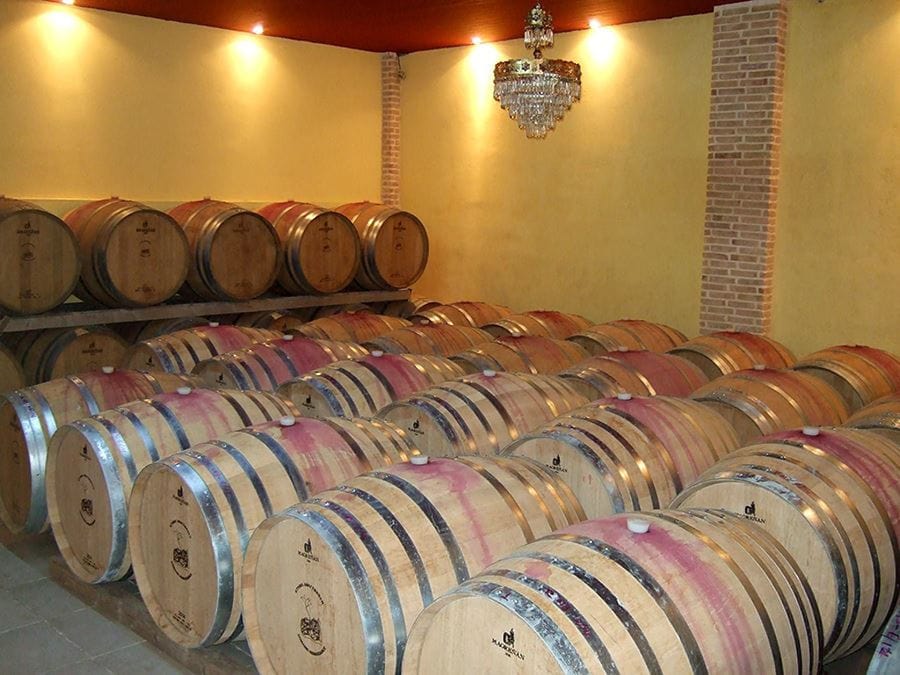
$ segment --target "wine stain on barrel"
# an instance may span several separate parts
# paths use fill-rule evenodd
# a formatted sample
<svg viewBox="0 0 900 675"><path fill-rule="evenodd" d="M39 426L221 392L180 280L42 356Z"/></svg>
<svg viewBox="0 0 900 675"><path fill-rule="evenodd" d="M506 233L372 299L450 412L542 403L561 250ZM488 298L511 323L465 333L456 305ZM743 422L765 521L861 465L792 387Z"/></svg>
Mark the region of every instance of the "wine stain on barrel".
<svg viewBox="0 0 900 675"><path fill-rule="evenodd" d="M305 650L314 656L320 656L327 650L322 639L322 630L321 615L325 604L321 595L313 585L306 583L301 583L294 590L303 609L299 622L297 636Z"/></svg>

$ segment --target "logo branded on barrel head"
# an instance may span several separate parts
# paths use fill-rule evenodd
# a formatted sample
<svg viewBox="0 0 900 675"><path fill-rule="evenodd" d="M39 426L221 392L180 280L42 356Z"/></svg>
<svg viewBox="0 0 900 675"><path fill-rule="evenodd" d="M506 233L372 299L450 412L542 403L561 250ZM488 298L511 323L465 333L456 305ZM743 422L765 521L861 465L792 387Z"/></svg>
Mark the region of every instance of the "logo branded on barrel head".
<svg viewBox="0 0 900 675"><path fill-rule="evenodd" d="M755 502L751 502L747 507L746 505L744 509L745 515L755 515L756 511L756 509Z"/></svg>
<svg viewBox="0 0 900 675"><path fill-rule="evenodd" d="M513 628L508 631L502 633L502 641L498 641L495 637L491 639L492 644L502 650L508 658L516 658L522 661L525 661L525 655L517 650L515 648L515 633Z"/></svg>
<svg viewBox="0 0 900 675"><path fill-rule="evenodd" d="M302 583L295 588L295 593L298 597L303 608L299 623L297 636L305 650L314 656L320 656L327 650L323 642L322 625L320 620L321 612L325 604L319 592L311 585L307 583Z"/></svg>

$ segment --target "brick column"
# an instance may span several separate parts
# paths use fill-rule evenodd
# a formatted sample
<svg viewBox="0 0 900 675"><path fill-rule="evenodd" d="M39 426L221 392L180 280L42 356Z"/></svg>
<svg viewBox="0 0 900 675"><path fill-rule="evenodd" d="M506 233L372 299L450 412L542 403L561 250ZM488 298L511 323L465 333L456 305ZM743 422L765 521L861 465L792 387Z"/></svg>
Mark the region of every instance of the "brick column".
<svg viewBox="0 0 900 675"><path fill-rule="evenodd" d="M398 54L391 52L382 53L381 62L382 101L382 160L381 201L385 204L395 206L399 204L400 194L400 85L402 77Z"/></svg>
<svg viewBox="0 0 900 675"><path fill-rule="evenodd" d="M721 329L767 333L771 319L776 200L778 187L786 24L786 0L753 0L746 2L716 7L714 11L712 81L708 154L708 170L701 294L700 329L703 334Z"/></svg>

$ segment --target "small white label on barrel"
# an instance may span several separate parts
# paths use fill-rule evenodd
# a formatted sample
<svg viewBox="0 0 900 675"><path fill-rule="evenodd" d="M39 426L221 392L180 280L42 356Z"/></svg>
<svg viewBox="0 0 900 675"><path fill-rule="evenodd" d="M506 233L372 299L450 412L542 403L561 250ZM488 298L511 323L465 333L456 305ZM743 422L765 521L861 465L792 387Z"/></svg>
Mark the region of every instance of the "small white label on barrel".
<svg viewBox="0 0 900 675"><path fill-rule="evenodd" d="M114 372L115 371L115 367L111 366L103 366L101 370L105 374L110 374Z"/></svg>
<svg viewBox="0 0 900 675"><path fill-rule="evenodd" d="M184 387L180 387L176 390L178 394L183 396L191 394L192 390L192 388L191 387L183 386Z"/></svg>
<svg viewBox="0 0 900 675"><path fill-rule="evenodd" d="M627 526L630 532L638 534L643 534L649 531L650 527L650 523L646 520L635 518L627 518Z"/></svg>
<svg viewBox="0 0 900 675"><path fill-rule="evenodd" d="M217 327L221 324L218 322L209 322L208 326L211 327Z"/></svg>
<svg viewBox="0 0 900 675"><path fill-rule="evenodd" d="M418 322L419 324L423 326L427 326L431 324L431 322L427 319L420 319Z"/></svg>
<svg viewBox="0 0 900 675"><path fill-rule="evenodd" d="M425 455L416 455L410 458L410 462L414 465L419 466L428 464L429 460L429 457Z"/></svg>
<svg viewBox="0 0 900 675"><path fill-rule="evenodd" d="M295 339L295 335L293 334L286 334L282 336L282 340L287 341L291 341Z"/></svg>
<svg viewBox="0 0 900 675"><path fill-rule="evenodd" d="M633 396L629 393L621 393L617 395L617 399L624 401L627 401L632 400Z"/></svg>
<svg viewBox="0 0 900 675"><path fill-rule="evenodd" d="M754 364L753 367L754 370L761 371L766 369L766 366L763 364Z"/></svg>
<svg viewBox="0 0 900 675"><path fill-rule="evenodd" d="M289 427L295 425L296 421L295 417L291 416L284 416L279 421L280 425L284 427Z"/></svg>
<svg viewBox="0 0 900 675"><path fill-rule="evenodd" d="M380 350L375 350L371 352L371 356L378 358L378 357L382 357L384 354L384 352Z"/></svg>
<svg viewBox="0 0 900 675"><path fill-rule="evenodd" d="M630 351L628 347L624 346L619 346L617 349L617 351L622 352L626 352Z"/></svg>
<svg viewBox="0 0 900 675"><path fill-rule="evenodd" d="M496 372L495 370L490 369L486 369L484 370L483 371L483 375L487 377L495 377L497 373Z"/></svg>
<svg viewBox="0 0 900 675"><path fill-rule="evenodd" d="M817 427L811 426L807 426L802 428L802 433L807 436L818 436L820 433L820 429Z"/></svg>

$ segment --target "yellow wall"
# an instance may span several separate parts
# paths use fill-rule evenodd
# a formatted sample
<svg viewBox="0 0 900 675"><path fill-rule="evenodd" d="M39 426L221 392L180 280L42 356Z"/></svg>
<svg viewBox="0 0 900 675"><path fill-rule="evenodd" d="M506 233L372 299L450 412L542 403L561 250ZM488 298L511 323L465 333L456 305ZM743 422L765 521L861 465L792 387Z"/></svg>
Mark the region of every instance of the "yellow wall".
<svg viewBox="0 0 900 675"><path fill-rule="evenodd" d="M378 198L380 186L380 59L376 54L64 6L48 2L1 0L0 5L0 193L47 202L117 195L153 203L185 201L206 195L239 202L261 202L292 198L326 204Z"/></svg>
<svg viewBox="0 0 900 675"><path fill-rule="evenodd" d="M562 34L548 56L578 61L583 67L583 98L545 140L529 140L492 98L492 68L499 59L525 56L522 40L412 54L402 58L402 203L425 221L432 241L433 258L417 290L424 295L447 299L480 298L524 309L544 307L579 312L597 321L630 316L662 321L694 335L697 331L705 192L707 131L711 66L712 14Z"/></svg>
<svg viewBox="0 0 900 675"><path fill-rule="evenodd" d="M895 0L841 0L822 3L804 0L791 3L786 71L781 184L778 208L773 335L802 354L836 343L859 342L886 348L900 355L900 4Z"/></svg>

